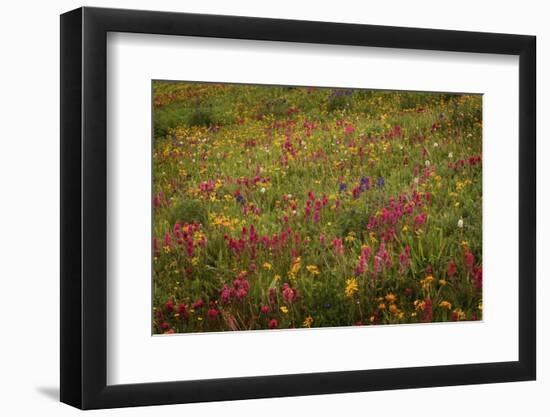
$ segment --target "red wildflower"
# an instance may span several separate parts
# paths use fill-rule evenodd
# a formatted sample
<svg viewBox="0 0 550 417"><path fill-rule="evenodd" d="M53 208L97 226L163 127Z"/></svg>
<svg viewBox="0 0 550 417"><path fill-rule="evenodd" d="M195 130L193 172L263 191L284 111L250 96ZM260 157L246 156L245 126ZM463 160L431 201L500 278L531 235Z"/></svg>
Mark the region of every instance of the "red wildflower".
<svg viewBox="0 0 550 417"><path fill-rule="evenodd" d="M286 302L291 303L293 302L296 297L296 289L291 288L288 283L284 283L282 289L283 298Z"/></svg>
<svg viewBox="0 0 550 417"><path fill-rule="evenodd" d="M425 213L421 213L423 214L420 214L415 217L414 222L415 226L420 227L425 224L427 218L427 214Z"/></svg>
<svg viewBox="0 0 550 417"><path fill-rule="evenodd" d="M272 319L268 322L268 326L270 329L274 329L278 327L278 321L276 319Z"/></svg>
<svg viewBox="0 0 550 417"><path fill-rule="evenodd" d="M334 252L338 255L342 255L344 251L343 243L342 239L336 239L336 238L332 240L332 244Z"/></svg>
<svg viewBox="0 0 550 417"><path fill-rule="evenodd" d="M451 260L448 265L448 267L447 274L449 278L451 278L455 275L456 271L456 266L453 260Z"/></svg>
<svg viewBox="0 0 550 417"><path fill-rule="evenodd" d="M353 134L355 132L355 128L354 127L350 125L346 125L345 129L344 130L345 134Z"/></svg>
<svg viewBox="0 0 550 417"><path fill-rule="evenodd" d="M428 322L432 322L433 318L432 302L431 298L427 298L423 301L425 301L423 313L422 318L422 322L426 323Z"/></svg>
<svg viewBox="0 0 550 417"><path fill-rule="evenodd" d="M480 265L479 267L475 267L473 270L474 282L475 285L478 290L481 290L482 286L482 268Z"/></svg>
<svg viewBox="0 0 550 417"><path fill-rule="evenodd" d="M470 270L472 270L473 266L475 261L474 256L471 251L467 248L465 248L464 251L464 259L466 267Z"/></svg>
<svg viewBox="0 0 550 417"><path fill-rule="evenodd" d="M174 309L174 303L172 299L169 299L165 304L165 306L164 307L167 312L172 312Z"/></svg>
<svg viewBox="0 0 550 417"><path fill-rule="evenodd" d="M185 319L188 317L187 314L187 305L184 303L180 303L177 310L179 315L180 319Z"/></svg>
<svg viewBox="0 0 550 417"><path fill-rule="evenodd" d="M212 320L216 318L219 314L219 310L213 308L209 308L207 314L208 318Z"/></svg>

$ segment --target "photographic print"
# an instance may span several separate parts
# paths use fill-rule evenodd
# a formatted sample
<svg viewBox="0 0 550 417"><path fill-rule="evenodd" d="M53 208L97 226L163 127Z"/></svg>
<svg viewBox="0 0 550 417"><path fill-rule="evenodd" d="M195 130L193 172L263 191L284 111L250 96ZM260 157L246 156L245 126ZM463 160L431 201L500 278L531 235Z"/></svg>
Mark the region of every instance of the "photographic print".
<svg viewBox="0 0 550 417"><path fill-rule="evenodd" d="M264 330L472 321L482 320L482 95L476 94L234 84L158 80L152 82L152 211L152 280L153 290L152 333L157 334Z"/></svg>

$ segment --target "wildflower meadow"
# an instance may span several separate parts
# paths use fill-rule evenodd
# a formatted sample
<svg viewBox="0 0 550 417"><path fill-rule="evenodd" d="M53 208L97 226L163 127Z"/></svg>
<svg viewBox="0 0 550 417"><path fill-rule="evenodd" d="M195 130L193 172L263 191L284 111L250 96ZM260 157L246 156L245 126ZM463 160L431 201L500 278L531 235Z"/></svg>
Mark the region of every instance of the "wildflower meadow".
<svg viewBox="0 0 550 417"><path fill-rule="evenodd" d="M153 81L153 243L153 334L176 333L469 321L482 319L482 97L478 95L385 91L339 88L294 87Z"/></svg>

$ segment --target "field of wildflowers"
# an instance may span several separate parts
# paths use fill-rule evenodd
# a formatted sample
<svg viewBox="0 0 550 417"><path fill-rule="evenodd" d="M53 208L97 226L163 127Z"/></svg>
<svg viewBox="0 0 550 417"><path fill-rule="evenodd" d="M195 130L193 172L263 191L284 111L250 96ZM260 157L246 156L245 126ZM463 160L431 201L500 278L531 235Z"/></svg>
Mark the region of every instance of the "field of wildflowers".
<svg viewBox="0 0 550 417"><path fill-rule="evenodd" d="M153 310L153 333L172 333L481 320L482 311L482 100L480 95L396 92L328 88L263 86L153 81Z"/></svg>

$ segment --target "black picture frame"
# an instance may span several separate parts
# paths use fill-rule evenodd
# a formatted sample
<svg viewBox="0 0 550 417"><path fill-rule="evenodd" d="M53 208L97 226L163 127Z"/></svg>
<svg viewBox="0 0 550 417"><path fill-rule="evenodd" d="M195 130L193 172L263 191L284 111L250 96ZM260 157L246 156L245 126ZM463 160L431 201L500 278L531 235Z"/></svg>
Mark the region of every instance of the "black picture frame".
<svg viewBox="0 0 550 417"><path fill-rule="evenodd" d="M348 24L210 15L95 8L84 7L61 15L61 352L61 401L82 409L89 409L321 394L534 380L536 376L536 39L532 36ZM514 55L519 56L519 328L519 361L506 362L299 374L120 385L107 386L107 180L106 41L108 32L120 32L328 44Z"/></svg>

